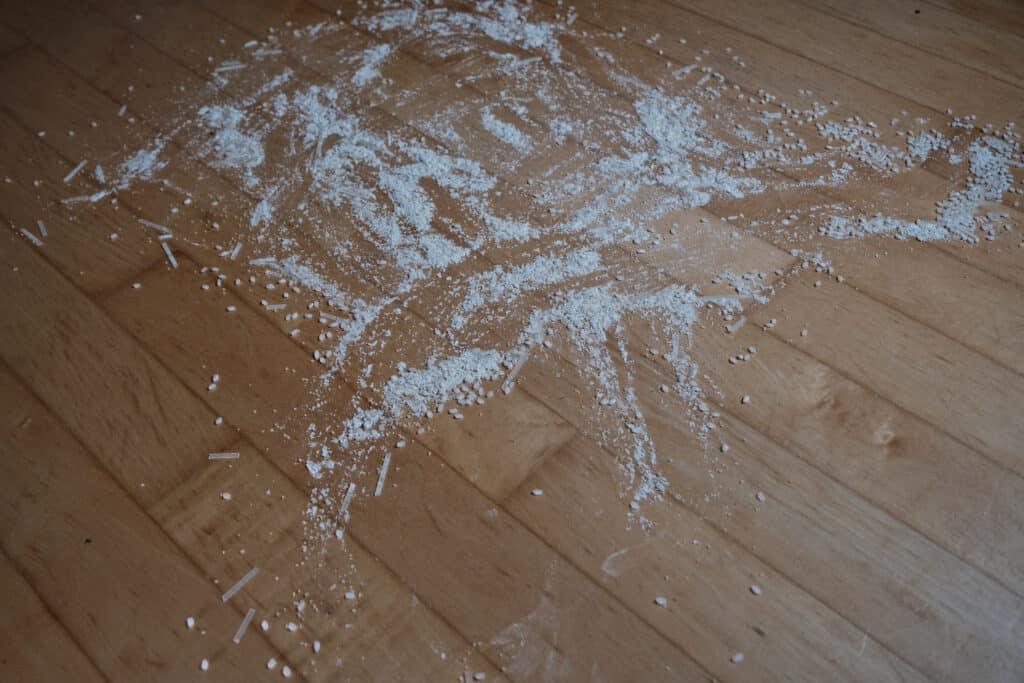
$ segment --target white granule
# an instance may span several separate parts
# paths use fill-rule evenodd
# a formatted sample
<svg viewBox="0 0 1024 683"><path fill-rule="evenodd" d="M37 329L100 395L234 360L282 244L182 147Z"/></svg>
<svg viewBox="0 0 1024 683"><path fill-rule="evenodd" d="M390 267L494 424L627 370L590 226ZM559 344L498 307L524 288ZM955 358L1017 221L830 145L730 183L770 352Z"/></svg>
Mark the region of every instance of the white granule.
<svg viewBox="0 0 1024 683"><path fill-rule="evenodd" d="M382 44L367 49L355 57L360 65L351 80L357 87L364 87L381 76L379 68L386 60L393 50L392 46L388 44Z"/></svg>

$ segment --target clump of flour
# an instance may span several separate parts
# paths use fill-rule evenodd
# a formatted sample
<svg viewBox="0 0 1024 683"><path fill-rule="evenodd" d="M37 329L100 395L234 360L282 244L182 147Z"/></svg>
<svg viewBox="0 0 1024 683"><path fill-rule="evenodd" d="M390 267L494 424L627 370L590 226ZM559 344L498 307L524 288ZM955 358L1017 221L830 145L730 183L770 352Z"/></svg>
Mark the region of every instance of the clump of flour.
<svg viewBox="0 0 1024 683"><path fill-rule="evenodd" d="M746 222L741 209L720 219L769 239L849 239L884 233L903 239L991 239L1012 217L1003 204L1022 162L1020 138L1013 128L979 128L967 117L933 128L920 121L903 128L832 114L827 105L781 106L770 92L747 93L699 60L666 70L664 78L633 72L609 51L583 40L571 13L554 20L520 2L491 0L461 9L416 7L369 9L351 20L274 33L242 56L215 69L217 84L175 129L199 162L224 173L253 198L241 233L251 269L270 279L262 304L323 367L323 379L300 414L312 421L307 433L309 474L324 481L310 503L319 528L333 535L352 498L388 472L365 467L381 445L407 440L437 419L454 419L512 390L524 365L546 354L560 355L591 387L593 419L578 426L618 456L622 491L634 509L665 494L668 485L636 391L638 355L658 365L666 398L678 402L680 421L705 440L714 429L713 386L689 353L695 327L715 315L742 325L743 306L767 302L777 287L760 274L720 264L712 281L693 274L687 258L702 249L695 211L793 189L828 190L809 221L798 220L796 211ZM836 196L851 182L882 182L939 160L953 169L945 196L936 197L933 216L890 215ZM162 181L163 138L121 160L102 194ZM287 53L301 61L350 33L360 49L342 50L332 68L299 78L277 64ZM457 66L428 83L402 81L403 63L416 53ZM342 416L323 410L341 383L356 391ZM654 332L659 351L638 352L634 331L641 321ZM658 262L657 255L670 242L679 250L681 264ZM267 66L272 76L249 84L235 79ZM705 286L730 284L734 296L708 297ZM402 324L410 319L431 332L413 337ZM237 83L246 91L228 96L223 86ZM469 67L453 60L473 54Z"/></svg>

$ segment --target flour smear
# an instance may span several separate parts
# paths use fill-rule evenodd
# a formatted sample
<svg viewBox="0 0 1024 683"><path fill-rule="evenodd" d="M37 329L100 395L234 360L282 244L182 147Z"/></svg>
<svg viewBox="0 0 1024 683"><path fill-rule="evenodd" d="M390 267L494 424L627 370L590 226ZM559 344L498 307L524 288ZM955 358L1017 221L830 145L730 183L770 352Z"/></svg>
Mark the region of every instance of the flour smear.
<svg viewBox="0 0 1024 683"><path fill-rule="evenodd" d="M581 388L582 406L565 407L566 418L617 458L625 523L649 527L643 511L669 492L636 377L653 363L660 374L658 399L704 444L710 468L728 447L717 438L716 385L692 357L693 334L711 324L739 328L746 314L807 268L830 274L829 249L839 241L885 235L896 239L977 241L996 238L1019 223L1014 172L1022 166L1020 139L1013 126L978 125L971 116L926 119L897 112L881 123L857 117L855 103L822 102L809 90L785 104L766 90L751 92L709 65L708 51L680 47L671 61L659 54L655 36L638 49L614 51L628 39L584 23L573 11L493 0L466 8L372 6L353 18L275 30L214 70L208 89L189 95L173 133L104 163L100 191L71 199L102 202L127 189L166 185L181 155L228 178L246 197L231 235L216 225L187 233L195 245L232 256L271 317L322 367L322 377L292 420L305 426L308 474L317 481L309 510L309 539L330 544L343 537L353 496L389 498L386 477L402 464L395 444L416 443L442 422L502 409L502 401L528 373L564 372ZM930 174L941 167L943 194L891 211L878 191L903 174ZM769 240L794 255L794 265L775 272L750 271L733 258L755 239ZM200 204L208 188L199 182L181 190ZM343 414L321 409L351 389ZM169 213L164 224L177 233L189 229ZM737 72L744 61L730 51ZM184 150L168 151L171 137Z"/></svg>

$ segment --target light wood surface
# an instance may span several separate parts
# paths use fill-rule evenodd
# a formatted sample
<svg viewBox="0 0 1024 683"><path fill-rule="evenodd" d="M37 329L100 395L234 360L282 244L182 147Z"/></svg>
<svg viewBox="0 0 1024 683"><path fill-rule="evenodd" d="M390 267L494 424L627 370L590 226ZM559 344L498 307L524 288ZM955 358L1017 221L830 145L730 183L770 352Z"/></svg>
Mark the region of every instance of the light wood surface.
<svg viewBox="0 0 1024 683"><path fill-rule="evenodd" d="M125 192L118 203L66 211L62 178L84 155L115 154L167 125L175 91L205 87L213 65L268 28L352 16L359 3L322 0L42 0L8 3L0 19L0 176L0 217L12 227L0 239L0 412L1 678L16 681L271 680L267 659L289 664L296 680L457 681L481 671L488 681L1024 681L1024 249L1019 249L1020 214L1010 238L978 244L901 242L879 237L837 246L832 257L845 282L796 277L732 336L713 325L695 330L694 358L726 396L753 394L750 406L716 399L731 466L711 480L699 441L653 392L672 370L646 352L648 329L629 329L628 350L639 358L636 380L648 428L665 453L672 496L649 510L653 531L627 526L616 474L617 445L594 439L571 354L551 354L525 366L515 392L431 430L405 448L380 499L356 498L344 553L310 559L303 519L311 488L302 443L277 425L320 378L308 345L259 305L259 292L229 287L206 296L202 268L223 262L184 240L174 248L180 266L172 271L149 235L127 229L112 243L112 225L165 215L171 198L151 189ZM981 120L1024 122L1024 6L1009 0L871 1L584 0L575 6L595 41L626 26L626 40L608 44L640 79L709 46L712 67L725 47L741 48L750 67L735 74L742 89L788 93L811 87L821 98L856 102L859 115L977 113ZM721 243L727 215L768 216L782 204L815 201L815 189L715 202L686 216L706 219L687 278L712 274L727 263L770 272L794 263L787 249L752 233ZM406 129L476 67L471 56L436 64L412 46L389 71L395 92L417 80L434 86L436 102L382 99L368 116L383 129ZM221 174L203 174L220 204L195 206L198 215L219 217L226 235L247 230L245 190ZM301 639L284 629L292 602L338 581L342 575L360 599L304 615ZM907 202L921 201L946 171L931 165L894 181ZM171 180L187 184L202 166L180 139L168 146ZM412 341L432 335L434 311L423 297L400 325ZM230 639L248 608L276 618L271 630L252 629L237 646ZM16 233L43 217L50 229L46 247L38 250ZM617 85L594 71L602 107L623 107ZM255 565L262 576L225 605L219 595ZM691 37L656 54L643 39L657 31ZM312 80L325 65L283 54L281 60ZM126 137L118 114L129 85L136 132ZM210 468L207 452L240 451L238 462ZM666 251L633 266L672 268L677 255ZM337 388L339 404L353 397L358 375L350 372ZM749 345L758 348L754 361L732 367L726 358ZM375 292L390 274L369 271L357 286ZM484 80L474 83L480 102L508 84ZM524 188L528 169L501 177L510 193ZM214 393L204 390L213 369L229 380ZM871 188L844 187L848 199L870 198ZM374 37L352 28L345 41L370 44ZM537 168L557 161L557 148L537 155ZM97 134L65 135L94 121Z"/></svg>

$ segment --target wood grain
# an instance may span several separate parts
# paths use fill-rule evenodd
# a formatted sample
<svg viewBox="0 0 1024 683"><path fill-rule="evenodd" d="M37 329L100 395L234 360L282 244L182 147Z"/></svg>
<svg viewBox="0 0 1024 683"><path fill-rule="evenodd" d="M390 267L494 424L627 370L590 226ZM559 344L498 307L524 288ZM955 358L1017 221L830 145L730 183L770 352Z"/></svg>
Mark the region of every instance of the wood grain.
<svg viewBox="0 0 1024 683"><path fill-rule="evenodd" d="M1024 666L1024 468L1019 445L1024 439L1024 270L1015 238L977 245L915 244L875 239L837 246L832 260L844 283L806 273L790 280L733 335L707 315L689 342L696 361L714 379L721 426L705 443L679 423L683 408L657 389L672 377L645 325L627 324L623 348L635 359L637 394L673 494L642 509L650 529L632 523L616 477L628 445L594 438L593 392L571 350L539 352L508 397L465 409L466 420L442 420L395 452L383 494L357 497L344 535L311 554L313 530L306 514L317 485L306 473L300 423L291 416L320 379L307 324L284 321L260 303L266 291L244 283L245 269L195 245L211 238L249 247L247 214L259 197L201 160L198 147L169 124L196 104L181 93L221 87L228 97L246 91L247 82L217 83L211 69L269 28L353 17L357 1L45 0L11 6L0 20L0 171L0 215L11 227L0 248L0 433L0 580L5 589L0 665L17 680L195 680L206 657L214 680L269 680L271 656L307 680L467 681L478 671L488 680L671 681L1017 681ZM704 64L724 68L733 49L748 65L729 76L746 93L764 87L794 100L805 87L849 114L938 118L948 107L990 120L1022 122L1024 16L1014 3L994 0L907 2L706 2L702 0L585 1L577 9L587 40L569 44L596 109L631 112L624 89L587 55L588 45L605 46L641 83L660 85L666 62L682 66L709 48ZM665 238L654 254L619 249L608 262L725 295L711 279L725 267L771 273L795 266L790 244L729 224L739 211L751 219L836 197L866 206L898 200L910 211L928 211L950 170L934 163L879 187L860 185L835 194L809 189L713 203L670 217L694 228L676 239L667 221L649 227ZM482 107L516 84L497 75L472 80L487 60L477 53L437 61L428 46L411 44L384 66L388 81L366 111L367 125L445 145L428 120L455 98ZM161 188L127 189L117 199L69 212L64 175L81 160L105 158L166 132L169 183L209 190L174 217L176 270L138 220L165 221L179 198ZM478 146L466 154L496 176L508 207L526 206L526 181L539 172L569 179L596 140L570 139L563 147L549 141L512 171L497 148ZM387 321L402 339L382 346L380 360L416 353L442 321L443 282ZM334 51L379 45L384 36L349 25L318 55L281 54L256 80L286 66L308 84L340 69ZM372 245L355 241L352 270L331 272L371 299L402 274L372 267ZM320 408L327 414L380 401L372 391L356 391L361 368L349 364ZM41 218L52 233L40 250L16 236ZM230 637L250 606L270 628L252 627L239 646ZM254 565L262 572L226 606L219 595ZM322 236L299 230L302 249L330 261ZM514 338L517 322L510 318L481 336L490 341ZM352 478L363 494L373 490L377 461ZM533 12L551 18L561 5L538 1ZM208 452L239 451L236 461L208 461ZM752 360L734 366L725 359L752 346ZM83 173L74 186L88 193L98 186ZM530 251L508 249L508 263L526 261ZM480 254L465 269L494 265ZM480 126L469 112L453 125Z"/></svg>

